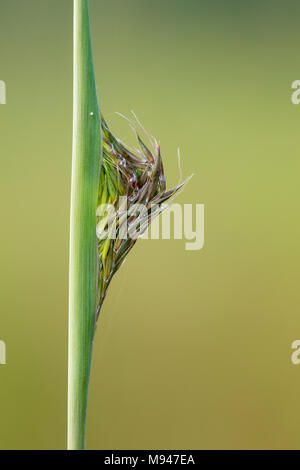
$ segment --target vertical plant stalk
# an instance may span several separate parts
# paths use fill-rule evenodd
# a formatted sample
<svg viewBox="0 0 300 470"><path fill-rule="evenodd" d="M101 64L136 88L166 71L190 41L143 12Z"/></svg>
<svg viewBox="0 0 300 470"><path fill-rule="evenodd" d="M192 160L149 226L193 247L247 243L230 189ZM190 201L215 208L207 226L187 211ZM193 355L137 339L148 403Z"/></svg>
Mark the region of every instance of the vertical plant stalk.
<svg viewBox="0 0 300 470"><path fill-rule="evenodd" d="M68 449L73 450L84 449L88 392L92 350L96 319L97 291L97 258L96 215L100 168L102 152L101 145L101 120L95 82L90 31L88 0L74 0L74 77L73 144L71 193L70 252L69 283L69 358L68 381Z"/></svg>

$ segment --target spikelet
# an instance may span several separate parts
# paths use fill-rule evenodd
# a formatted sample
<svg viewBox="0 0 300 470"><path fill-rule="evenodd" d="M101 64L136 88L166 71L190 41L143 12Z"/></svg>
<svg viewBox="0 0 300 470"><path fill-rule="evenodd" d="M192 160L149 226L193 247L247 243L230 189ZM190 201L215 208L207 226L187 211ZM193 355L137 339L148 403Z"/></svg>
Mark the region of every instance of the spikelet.
<svg viewBox="0 0 300 470"><path fill-rule="evenodd" d="M160 148L156 140L140 126L131 123L136 133L139 149L131 149L125 145L113 135L102 116L103 152L103 162L100 177L97 218L98 256L98 292L97 319L110 282L113 276L122 264L129 252L136 242L137 238L129 235L138 228L140 236L144 233L150 223L161 211L161 204L169 199L183 187L184 183L166 192L166 182ZM140 131L147 135L153 150L149 149L139 135ZM146 210L141 214L136 211L137 204L142 204Z"/></svg>

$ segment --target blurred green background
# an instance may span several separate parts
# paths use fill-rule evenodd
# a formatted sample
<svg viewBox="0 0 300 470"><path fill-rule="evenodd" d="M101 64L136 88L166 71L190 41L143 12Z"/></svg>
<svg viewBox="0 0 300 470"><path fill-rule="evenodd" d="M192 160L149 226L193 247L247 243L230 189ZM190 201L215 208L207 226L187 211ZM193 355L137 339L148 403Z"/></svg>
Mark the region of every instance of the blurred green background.
<svg viewBox="0 0 300 470"><path fill-rule="evenodd" d="M184 241L140 241L111 285L96 336L88 415L87 448L92 449L280 449L299 448L300 404L300 368L291 363L291 342L300 338L299 245L300 240L299 191L300 106L291 104L291 82L300 78L300 3L296 0L125 0L90 0L96 74L103 111L112 128L125 140L133 141L131 132L115 111L128 115L133 108L146 127L161 140L169 186L178 183L177 146L181 149L183 174L196 173L177 203L205 203L205 248L197 252L185 252ZM0 366L0 449L64 449L66 444L67 371L67 313L69 212L72 130L72 0L0 0L0 79L7 83L7 105L0 105L0 166L1 238L0 338L7 343L7 366Z"/></svg>

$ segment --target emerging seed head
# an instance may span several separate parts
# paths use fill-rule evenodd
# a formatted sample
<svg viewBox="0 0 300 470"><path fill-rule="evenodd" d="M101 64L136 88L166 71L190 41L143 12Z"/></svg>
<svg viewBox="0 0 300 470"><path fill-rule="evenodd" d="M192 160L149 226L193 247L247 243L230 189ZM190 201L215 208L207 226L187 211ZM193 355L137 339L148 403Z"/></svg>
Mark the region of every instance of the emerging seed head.
<svg viewBox="0 0 300 470"><path fill-rule="evenodd" d="M161 205L183 187L184 183L166 192L166 182L160 148L156 140L140 126L139 130L144 132L148 137L153 150L151 151L142 140L135 125L131 123L136 133L139 149L131 149L125 145L113 135L102 116L103 150L103 161L101 170L98 200L97 225L98 249L98 316L110 282L113 276L125 260L127 255L138 239L129 235L138 230L140 236L144 233L150 223L161 211ZM144 210L136 210L143 205Z"/></svg>

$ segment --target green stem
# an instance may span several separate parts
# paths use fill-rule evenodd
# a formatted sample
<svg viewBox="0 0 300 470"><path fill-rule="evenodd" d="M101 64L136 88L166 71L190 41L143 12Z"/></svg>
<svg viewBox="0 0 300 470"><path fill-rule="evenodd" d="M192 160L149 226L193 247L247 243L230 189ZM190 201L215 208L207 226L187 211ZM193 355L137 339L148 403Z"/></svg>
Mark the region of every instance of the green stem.
<svg viewBox="0 0 300 470"><path fill-rule="evenodd" d="M74 0L74 112L71 203L70 249L69 296L69 358L68 389L68 449L77 450L84 449L89 380L96 313L97 289L97 251L96 228L96 211L101 159L101 123L95 81L90 31L88 0Z"/></svg>

